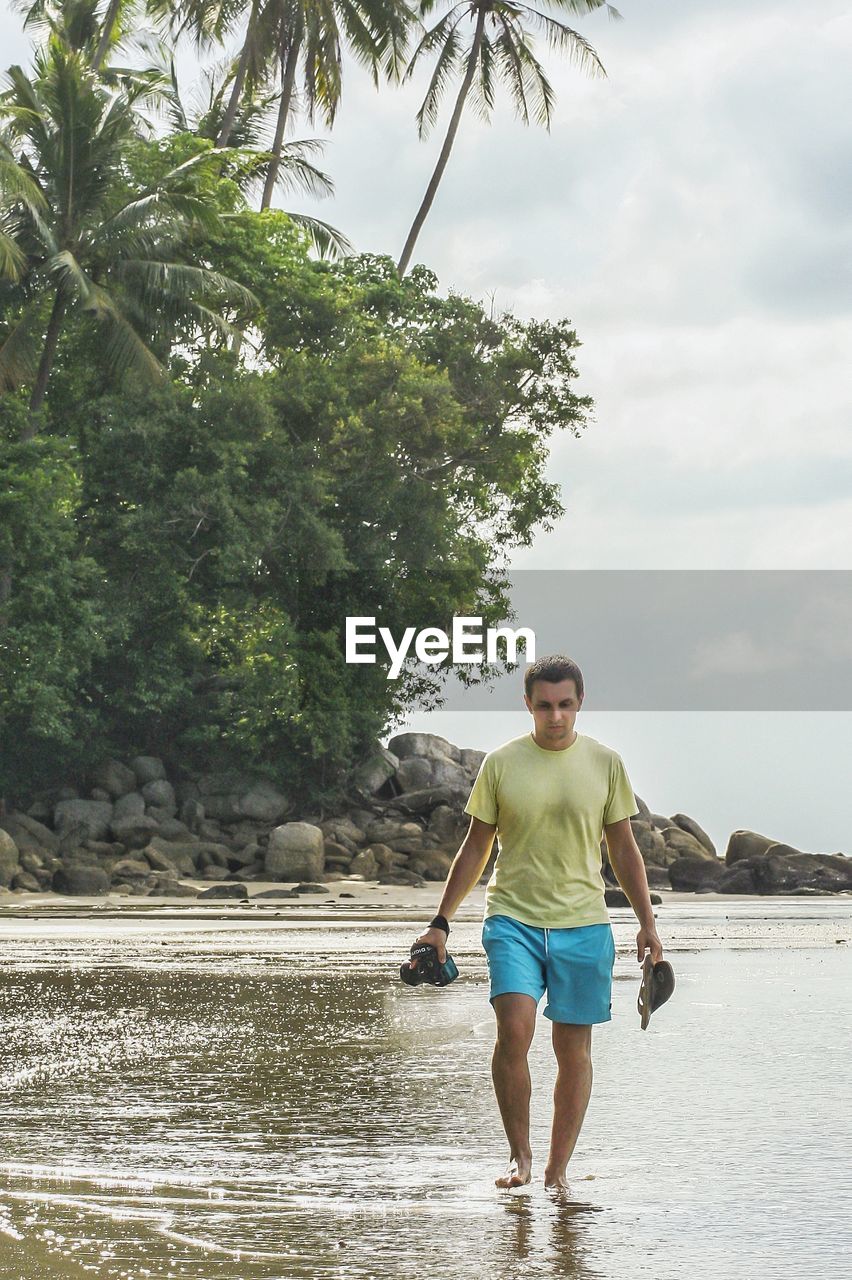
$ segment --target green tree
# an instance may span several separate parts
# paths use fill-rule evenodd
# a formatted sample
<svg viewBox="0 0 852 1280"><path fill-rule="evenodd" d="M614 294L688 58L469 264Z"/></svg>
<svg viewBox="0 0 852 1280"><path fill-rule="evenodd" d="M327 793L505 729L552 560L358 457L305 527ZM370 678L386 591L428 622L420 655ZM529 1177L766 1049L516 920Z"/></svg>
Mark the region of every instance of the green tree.
<svg viewBox="0 0 852 1280"><path fill-rule="evenodd" d="M427 55L437 54L428 89L417 116L419 137L424 137L436 122L441 100L451 81L461 73L461 81L442 148L422 201L413 222L397 266L401 276L407 270L421 230L428 215L451 154L466 103L471 100L481 117L489 120L498 81L508 86L516 114L528 125L531 117L549 129L554 103L553 89L534 51L534 32L542 33L550 47L571 57L581 68L592 74L606 75L599 57L586 39L547 10L583 15L605 7L613 17L619 15L605 0L550 0L538 7L511 0L459 0L420 38L404 77L409 79ZM420 0L420 14L424 18L435 10L437 0ZM463 34L469 31L469 45Z"/></svg>
<svg viewBox="0 0 852 1280"><path fill-rule="evenodd" d="M101 359L118 374L132 369L149 380L163 375L162 358L177 333L234 335L233 321L249 314L254 300L248 290L220 273L186 259L200 229L214 230L219 213L196 187L197 171L218 163L213 153L200 153L144 188L129 182L128 159L141 139L134 92L108 92L82 58L53 38L36 56L33 78L16 66L9 71L10 89L0 102L0 116L6 121L6 147L31 176L47 208L40 209L13 183L0 190L4 231L26 260L16 285L17 297L5 298L0 380L8 388L31 383L27 436L35 434L63 327L70 317L96 322L101 333Z"/></svg>

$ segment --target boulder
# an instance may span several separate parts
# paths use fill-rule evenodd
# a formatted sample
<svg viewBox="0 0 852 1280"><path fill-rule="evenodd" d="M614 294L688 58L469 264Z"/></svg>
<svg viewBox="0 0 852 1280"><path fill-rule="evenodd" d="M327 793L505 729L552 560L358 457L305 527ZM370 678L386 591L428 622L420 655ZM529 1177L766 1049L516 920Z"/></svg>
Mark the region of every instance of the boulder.
<svg viewBox="0 0 852 1280"><path fill-rule="evenodd" d="M272 824L280 822L290 807L288 799L269 782L265 780L260 780L238 799L238 809L247 817Z"/></svg>
<svg viewBox="0 0 852 1280"><path fill-rule="evenodd" d="M158 758L150 756L138 756L132 760L130 766L133 771L139 787L141 788L151 782L166 779L166 771L163 762Z"/></svg>
<svg viewBox="0 0 852 1280"><path fill-rule="evenodd" d="M647 864L645 868L649 887L653 889L660 888L669 889L671 886L668 870L666 867Z"/></svg>
<svg viewBox="0 0 852 1280"><path fill-rule="evenodd" d="M330 839L324 840L324 852L326 865L349 866L352 860L355 855L352 850Z"/></svg>
<svg viewBox="0 0 852 1280"><path fill-rule="evenodd" d="M397 851L382 843L373 843L368 848L375 860L380 875L407 863L407 855Z"/></svg>
<svg viewBox="0 0 852 1280"><path fill-rule="evenodd" d="M229 874L227 867L214 864L208 864L197 874L197 878L206 881L227 881Z"/></svg>
<svg viewBox="0 0 852 1280"><path fill-rule="evenodd" d="M92 779L95 786L105 791L109 797L116 799L134 791L137 785L137 779L134 771L115 759L105 758L94 770Z"/></svg>
<svg viewBox="0 0 852 1280"><path fill-rule="evenodd" d="M12 837L20 853L29 852L39 853L45 851L54 854L58 851L59 841L55 833L47 826L25 813L14 811L13 813L0 818L0 830L4 830Z"/></svg>
<svg viewBox="0 0 852 1280"><path fill-rule="evenodd" d="M365 797L372 795L379 790L395 774L400 762L397 755L378 744L373 753L355 768L352 774L351 781L355 789Z"/></svg>
<svg viewBox="0 0 852 1280"><path fill-rule="evenodd" d="M725 858L727 865L733 865L740 860L763 855L769 847L777 842L771 838L749 830L735 830L729 837Z"/></svg>
<svg viewBox="0 0 852 1280"><path fill-rule="evenodd" d="M341 846L353 853L366 841L366 834L364 830L348 817L336 817L331 819L326 819L318 824L323 832L327 840Z"/></svg>
<svg viewBox="0 0 852 1280"><path fill-rule="evenodd" d="M266 871L271 878L284 881L315 880L324 872L324 847L323 834L320 828L305 822L291 822L275 827L270 834L264 860Z"/></svg>
<svg viewBox="0 0 852 1280"><path fill-rule="evenodd" d="M0 829L0 888L10 888L13 878L20 872L20 860L19 853L16 843L6 830Z"/></svg>
<svg viewBox="0 0 852 1280"><path fill-rule="evenodd" d="M111 871L111 880L113 884L127 882L147 880L151 872L151 867L147 859L123 858L114 864Z"/></svg>
<svg viewBox="0 0 852 1280"><path fill-rule="evenodd" d="M630 818L631 828L638 847L645 863L663 867L667 866L675 857L674 851L669 849L660 831L647 821L640 818Z"/></svg>
<svg viewBox="0 0 852 1280"><path fill-rule="evenodd" d="M448 854L436 851L422 852L410 858L408 869L414 873L423 876L426 881L445 881L453 860Z"/></svg>
<svg viewBox="0 0 852 1280"><path fill-rule="evenodd" d="M183 883L179 881L170 881L166 884L153 886L149 890L149 896L164 896L172 898L196 898L199 892L195 887Z"/></svg>
<svg viewBox="0 0 852 1280"><path fill-rule="evenodd" d="M470 777L475 777L478 773L486 754L486 751L464 748L460 750L459 761Z"/></svg>
<svg viewBox="0 0 852 1280"><path fill-rule="evenodd" d="M156 819L158 828L158 835L166 840L176 842L189 842L193 841L193 835L188 826L177 818L172 816L168 816L161 819ZM152 812L149 816L155 816Z"/></svg>
<svg viewBox="0 0 852 1280"><path fill-rule="evenodd" d="M33 875L23 870L19 870L12 878L11 888L16 891L23 892L40 892L42 887L38 879Z"/></svg>
<svg viewBox="0 0 852 1280"><path fill-rule="evenodd" d="M152 837L158 833L159 828L157 822L148 815L144 814L113 821L110 829L114 838L119 841L128 849L142 849L147 845Z"/></svg>
<svg viewBox="0 0 852 1280"><path fill-rule="evenodd" d="M418 757L411 757L401 761L395 775L395 779L402 792L417 790L430 786L433 780L431 761Z"/></svg>
<svg viewBox="0 0 852 1280"><path fill-rule="evenodd" d="M713 890L724 873L724 865L720 859L710 860L706 858L680 857L667 868L672 889L683 892L696 892L707 889Z"/></svg>
<svg viewBox="0 0 852 1280"><path fill-rule="evenodd" d="M166 854L148 845L142 852L150 868L155 871L171 872L177 875L182 869Z"/></svg>
<svg viewBox="0 0 852 1280"><path fill-rule="evenodd" d="M661 833L668 850L676 854L678 858L687 858L702 859L714 862L718 861L715 855L710 853L706 848L695 836L674 825L665 828Z"/></svg>
<svg viewBox="0 0 852 1280"><path fill-rule="evenodd" d="M440 735L412 732L407 732L395 736L388 742L388 750L401 760L413 757L421 757L427 759L446 759L460 763L461 759L461 750Z"/></svg>
<svg viewBox="0 0 852 1280"><path fill-rule="evenodd" d="M133 791L125 794L116 800L113 809L113 822L120 821L130 818L140 817L144 815L146 806L144 797L140 791Z"/></svg>
<svg viewBox="0 0 852 1280"><path fill-rule="evenodd" d="M165 778L152 780L141 787L141 791L147 806L166 810L169 816L174 816L177 812L177 804L174 789L171 784Z"/></svg>
<svg viewBox="0 0 852 1280"><path fill-rule="evenodd" d="M157 836L140 852L154 866L151 855L158 855L163 857L183 875L193 876L196 870L194 854L195 845L184 846L179 844L166 841Z"/></svg>
<svg viewBox="0 0 852 1280"><path fill-rule="evenodd" d="M399 818L386 817L373 820L368 826L366 834L371 844L376 842L387 844L394 848L398 847L398 841L418 842L418 847L422 846L423 830L419 824Z"/></svg>
<svg viewBox="0 0 852 1280"><path fill-rule="evenodd" d="M403 868L396 869L381 873L378 878L379 885L392 885L418 887L422 886L425 882L422 876Z"/></svg>
<svg viewBox="0 0 852 1280"><path fill-rule="evenodd" d="M80 799L66 799L58 802L54 811L54 826L59 836L75 834L80 840L87 839L103 840L107 838L113 816L113 803Z"/></svg>
<svg viewBox="0 0 852 1280"><path fill-rule="evenodd" d="M225 884L218 884L197 893L197 900L235 900L246 901L249 897L248 890L245 884L233 882Z"/></svg>
<svg viewBox="0 0 852 1280"><path fill-rule="evenodd" d="M296 885L296 894L327 894L330 892L324 884L310 881L306 881Z"/></svg>
<svg viewBox="0 0 852 1280"><path fill-rule="evenodd" d="M371 881L377 879L379 872L379 865L372 851L368 848L358 853L352 860L348 868L350 874L362 875L366 881Z"/></svg>
<svg viewBox="0 0 852 1280"><path fill-rule="evenodd" d="M252 895L252 900L257 899L287 899L298 898L298 892L293 888L289 889L276 889L264 890Z"/></svg>
<svg viewBox="0 0 852 1280"><path fill-rule="evenodd" d="M198 798L188 798L183 800L180 809L180 819L191 832L197 832L200 825L204 820L206 815L204 805Z"/></svg>
<svg viewBox="0 0 852 1280"><path fill-rule="evenodd" d="M672 815L671 822L698 840L711 856L716 857L717 853L715 846L709 836L695 820L684 814L678 813Z"/></svg>
<svg viewBox="0 0 852 1280"><path fill-rule="evenodd" d="M90 792L89 795L91 799L101 801L112 803L113 796L107 790L101 787L93 787Z"/></svg>
<svg viewBox="0 0 852 1280"><path fill-rule="evenodd" d="M753 876L750 862L741 861L734 866L727 868L714 887L716 892L727 894L753 894L758 891Z"/></svg>
<svg viewBox="0 0 852 1280"><path fill-rule="evenodd" d="M69 859L54 874L52 882L53 892L71 896L103 896L109 891L110 881L107 872L97 865Z"/></svg>
<svg viewBox="0 0 852 1280"><path fill-rule="evenodd" d="M445 785L424 788L397 796L387 802L386 808L414 814L427 813L439 806L448 806L461 811L468 798L469 788L458 789Z"/></svg>

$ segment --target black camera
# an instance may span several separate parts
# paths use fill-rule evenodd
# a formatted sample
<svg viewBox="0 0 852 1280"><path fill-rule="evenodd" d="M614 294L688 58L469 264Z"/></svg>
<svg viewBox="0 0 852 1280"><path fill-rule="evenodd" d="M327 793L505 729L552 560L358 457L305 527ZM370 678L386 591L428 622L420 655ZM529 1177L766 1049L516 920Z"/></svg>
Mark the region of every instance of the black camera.
<svg viewBox="0 0 852 1280"><path fill-rule="evenodd" d="M425 983L442 987L447 985L458 976L458 969L449 953L443 965L439 961L437 949L429 944L414 944L410 951L410 960L403 963L400 968L400 977L405 984L415 986ZM412 967L411 961L417 961L416 968Z"/></svg>

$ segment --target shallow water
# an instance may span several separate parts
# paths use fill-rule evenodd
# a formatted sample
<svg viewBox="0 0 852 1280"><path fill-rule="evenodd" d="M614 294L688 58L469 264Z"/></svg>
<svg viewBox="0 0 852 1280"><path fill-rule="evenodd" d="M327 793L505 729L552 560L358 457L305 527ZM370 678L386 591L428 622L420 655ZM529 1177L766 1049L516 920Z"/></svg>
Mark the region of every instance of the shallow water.
<svg viewBox="0 0 852 1280"><path fill-rule="evenodd" d="M535 1178L532 1187L512 1194L494 1189L506 1148L489 1077L494 1027L475 915L454 927L451 943L462 976L447 990L404 988L395 975L416 930L410 922L353 911L331 921L302 912L172 915L0 920L0 1279L71 1277L237 1280L255 1278L562 1277L566 1280L751 1276L773 1280L849 1273L852 1211L849 1093L852 900L714 903L695 901L660 909L661 932L677 974L677 992L642 1034L635 1009L638 980L630 913L613 912L618 948L612 1022L594 1031L595 1088L572 1166L572 1192L562 1204L549 1199L541 1184L555 1071L547 1022L541 1016L531 1052Z"/></svg>

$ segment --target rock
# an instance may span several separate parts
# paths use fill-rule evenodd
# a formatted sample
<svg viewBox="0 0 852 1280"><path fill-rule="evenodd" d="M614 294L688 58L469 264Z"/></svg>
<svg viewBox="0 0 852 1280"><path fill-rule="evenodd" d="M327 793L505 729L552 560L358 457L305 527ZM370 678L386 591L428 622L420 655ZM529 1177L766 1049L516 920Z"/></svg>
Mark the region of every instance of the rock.
<svg viewBox="0 0 852 1280"><path fill-rule="evenodd" d="M156 835L142 851L143 856L150 862L152 852L161 854L184 875L193 876L196 870L194 853L195 845L182 845L164 840Z"/></svg>
<svg viewBox="0 0 852 1280"><path fill-rule="evenodd" d="M182 869L168 855L149 845L143 851L144 856L151 869L158 871L172 872L177 875Z"/></svg>
<svg viewBox="0 0 852 1280"><path fill-rule="evenodd" d="M251 896L254 899L285 899L298 898L298 892L294 889L272 889L259 892Z"/></svg>
<svg viewBox="0 0 852 1280"><path fill-rule="evenodd" d="M724 864L717 858L711 862L708 858L680 857L667 868L672 889L683 892L696 892L707 888L714 890L724 871Z"/></svg>
<svg viewBox="0 0 852 1280"><path fill-rule="evenodd" d="M365 797L369 796L380 790L395 773L400 763L396 755L382 746L377 745L372 755L357 766L352 773L351 780L353 787Z"/></svg>
<svg viewBox="0 0 852 1280"><path fill-rule="evenodd" d="M671 884L667 868L650 864L646 864L646 875L648 882L650 888L662 888L669 889Z"/></svg>
<svg viewBox="0 0 852 1280"><path fill-rule="evenodd" d="M763 855L769 847L777 842L771 838L748 830L737 830L732 832L729 838L725 856L726 863L730 866L743 859Z"/></svg>
<svg viewBox="0 0 852 1280"><path fill-rule="evenodd" d="M196 856L196 865L203 869L209 866L217 866L227 869L232 851L225 846L210 844L204 846Z"/></svg>
<svg viewBox="0 0 852 1280"><path fill-rule="evenodd" d="M711 856L716 857L717 851L710 837L696 821L685 814L677 813L672 816L671 820L673 824L686 832L697 840Z"/></svg>
<svg viewBox="0 0 852 1280"><path fill-rule="evenodd" d="M379 885L399 885L404 886L419 887L425 884L423 877L413 872L401 868L390 871L381 873L378 878Z"/></svg>
<svg viewBox="0 0 852 1280"><path fill-rule="evenodd" d="M80 839L105 840L108 835L113 816L113 807L111 803L81 799L66 799L58 802L54 812L54 825L59 836L76 832Z"/></svg>
<svg viewBox="0 0 852 1280"><path fill-rule="evenodd" d="M462 762L460 749L439 735L425 733L407 732L392 737L388 744L389 751L398 757L400 761L413 757L420 757L428 759L448 759L457 763Z"/></svg>
<svg viewBox="0 0 852 1280"><path fill-rule="evenodd" d="M444 785L429 787L397 796L387 802L387 808L415 814L430 812L440 805L462 810L469 794L467 788L457 789Z"/></svg>
<svg viewBox="0 0 852 1280"><path fill-rule="evenodd" d="M320 883L314 882L301 882L296 887L296 894L327 894L330 892L326 886Z"/></svg>
<svg viewBox="0 0 852 1280"><path fill-rule="evenodd" d="M113 822L125 820L131 818L144 816L145 812L145 800L140 791L133 791L123 795L115 801L113 809Z"/></svg>
<svg viewBox="0 0 852 1280"><path fill-rule="evenodd" d="M141 791L147 805L167 810L169 816L174 816L177 811L175 792L171 784L164 778L150 781L142 787Z"/></svg>
<svg viewBox="0 0 852 1280"><path fill-rule="evenodd" d="M366 841L366 832L348 817L339 818L327 819L318 824L323 832L327 841L337 844L353 853Z"/></svg>
<svg viewBox="0 0 852 1280"><path fill-rule="evenodd" d="M411 849L404 849L405 843L417 849L422 848L424 830L418 823L407 821L397 818L382 818L374 820L368 827L367 836L371 843L382 843L409 853Z"/></svg>
<svg viewBox="0 0 852 1280"><path fill-rule="evenodd" d="M19 870L12 878L11 889L22 892L41 892L41 885L38 879L33 875L23 870Z"/></svg>
<svg viewBox="0 0 852 1280"><path fill-rule="evenodd" d="M23 852L19 851L19 860L20 868L28 873L33 874L44 868L44 863L41 855L28 850Z"/></svg>
<svg viewBox="0 0 852 1280"><path fill-rule="evenodd" d="M19 873L20 867L19 853L16 843L7 831L0 829L0 887L6 888L10 886L15 875Z"/></svg>
<svg viewBox="0 0 852 1280"><path fill-rule="evenodd" d="M149 890L149 896L161 896L173 898L196 898L200 891L191 886L178 881L170 881L168 884L161 887L154 887Z"/></svg>
<svg viewBox="0 0 852 1280"><path fill-rule="evenodd" d="M354 854L350 849L327 838L324 842L324 853L326 866L332 865L348 867L352 861Z"/></svg>
<svg viewBox="0 0 852 1280"><path fill-rule="evenodd" d="M208 881L224 881L228 879L229 872L226 867L213 864L206 865L198 876L201 880Z"/></svg>
<svg viewBox="0 0 852 1280"><path fill-rule="evenodd" d="M381 843L372 843L367 850L372 853L380 873L390 871L407 862L407 855L396 851Z"/></svg>
<svg viewBox="0 0 852 1280"><path fill-rule="evenodd" d="M100 858L116 858L124 855L126 851L126 847L121 841L102 841L86 840L82 847L87 850L95 854Z"/></svg>
<svg viewBox="0 0 852 1280"><path fill-rule="evenodd" d="M5 830L14 840L20 853L29 851L37 853L44 851L54 854L58 851L59 841L55 833L41 822L22 812L14 811L13 813L0 818L0 830Z"/></svg>
<svg viewBox="0 0 852 1280"><path fill-rule="evenodd" d="M134 771L113 758L105 758L95 769L93 773L93 781L96 786L103 789L111 797L117 799L136 790L137 779Z"/></svg>
<svg viewBox="0 0 852 1280"><path fill-rule="evenodd" d="M104 869L96 865L70 860L54 873L52 884L53 892L71 896L103 896L109 891L110 884L109 877Z"/></svg>
<svg viewBox="0 0 852 1280"><path fill-rule="evenodd" d="M651 812L648 816L647 820L651 823L652 826L661 831L673 825L672 820L667 816Z"/></svg>
<svg viewBox="0 0 852 1280"><path fill-rule="evenodd" d="M705 846L694 836L677 826L669 826L662 831L662 836L669 851L675 853L678 858L689 858L709 860L715 863L719 861L714 854L709 853Z"/></svg>
<svg viewBox="0 0 852 1280"><path fill-rule="evenodd" d="M272 824L280 822L290 807L288 799L268 781L260 780L245 794L240 797L238 808L247 817Z"/></svg>
<svg viewBox="0 0 852 1280"><path fill-rule="evenodd" d="M108 791L101 787L93 787L90 792L90 798L94 800L112 803L112 797Z"/></svg>
<svg viewBox="0 0 852 1280"><path fill-rule="evenodd" d="M429 834L437 836L442 842L459 844L463 838L469 824L469 818L448 805L439 805L432 812L430 816L427 829Z"/></svg>
<svg viewBox="0 0 852 1280"><path fill-rule="evenodd" d="M610 888L605 889L605 902L608 907L630 907L630 902L623 890L619 888Z"/></svg>
<svg viewBox="0 0 852 1280"><path fill-rule="evenodd" d="M433 781L431 762L423 758L417 757L411 757L401 761L395 775L395 779L402 792L416 790L429 787Z"/></svg>
<svg viewBox="0 0 852 1280"><path fill-rule="evenodd" d="M459 761L469 776L476 777L487 752L479 750L465 748L460 750Z"/></svg>
<svg viewBox="0 0 852 1280"><path fill-rule="evenodd" d="M265 868L270 878L286 881L307 880L317 880L324 871L324 843L321 828L305 822L290 822L274 828L270 835L265 855Z"/></svg>
<svg viewBox="0 0 852 1280"><path fill-rule="evenodd" d="M144 814L113 821L110 828L113 836L129 849L140 849L145 847L158 832L158 824L150 817Z"/></svg>
<svg viewBox="0 0 852 1280"><path fill-rule="evenodd" d="M742 861L727 869L715 885L715 892L726 894L753 894L757 892L757 887L753 878L751 866Z"/></svg>
<svg viewBox="0 0 852 1280"><path fill-rule="evenodd" d="M140 789L149 783L165 779L167 775L163 762L159 758L148 756L139 756L131 761L131 766Z"/></svg>
<svg viewBox="0 0 852 1280"><path fill-rule="evenodd" d="M147 859L123 858L114 864L111 871L111 879L112 883L142 880L146 880L150 875L151 867Z"/></svg>
<svg viewBox="0 0 852 1280"><path fill-rule="evenodd" d="M358 874L363 876L368 881L376 880L380 869L371 849L366 849L356 855L352 860L348 869L351 874Z"/></svg>
<svg viewBox="0 0 852 1280"><path fill-rule="evenodd" d="M422 876L428 881L444 881L448 874L453 860L448 854L435 851L419 853L411 858L407 868L412 872Z"/></svg>
<svg viewBox="0 0 852 1280"><path fill-rule="evenodd" d="M192 833L186 824L175 817L169 816L161 819L156 819L158 824L158 834L165 840L177 842L187 842L193 839ZM150 816L154 816L153 812Z"/></svg>
<svg viewBox="0 0 852 1280"><path fill-rule="evenodd" d="M197 832L200 825L204 820L206 815L203 803L199 799L190 798L184 800L180 808L180 819L187 827L192 832Z"/></svg>
<svg viewBox="0 0 852 1280"><path fill-rule="evenodd" d="M242 868L248 868L257 863L262 867L263 859L262 852L257 843L245 845L244 849L231 851L227 858L227 865L232 872Z"/></svg>
<svg viewBox="0 0 852 1280"><path fill-rule="evenodd" d="M218 884L197 894L198 900L223 899L231 899L245 901L249 898L248 890L245 884L239 883L229 883L227 884Z"/></svg>

